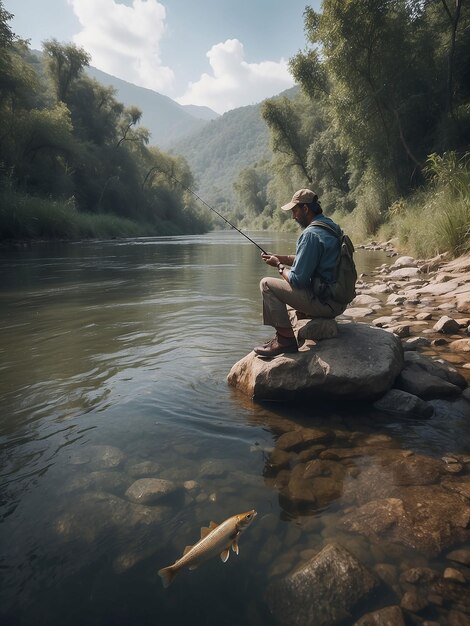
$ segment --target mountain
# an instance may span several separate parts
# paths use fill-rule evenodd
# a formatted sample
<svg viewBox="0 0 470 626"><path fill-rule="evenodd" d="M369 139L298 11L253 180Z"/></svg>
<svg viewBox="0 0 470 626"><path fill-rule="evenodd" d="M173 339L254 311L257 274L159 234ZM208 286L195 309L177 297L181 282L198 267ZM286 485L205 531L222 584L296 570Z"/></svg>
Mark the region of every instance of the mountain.
<svg viewBox="0 0 470 626"><path fill-rule="evenodd" d="M106 86L115 87L117 100L128 106L135 105L143 112L141 123L151 132L151 143L165 149L169 143L179 139L202 128L211 120L216 119L220 115L206 107L202 107L191 105L182 106L170 98L152 90L140 87L101 71L93 67L89 67L84 71L91 77Z"/></svg>
<svg viewBox="0 0 470 626"><path fill-rule="evenodd" d="M194 132L183 139L170 143L168 147L170 153L182 155L186 159L197 182L198 190L202 198L207 199L211 202L233 201L233 183L241 169L252 166L257 162L270 157L268 128L261 117L260 110L261 105L257 104L234 109L209 122L199 130Z"/></svg>
<svg viewBox="0 0 470 626"><path fill-rule="evenodd" d="M170 143L166 146L171 153L182 155L187 161L196 180L199 195L205 200L222 208L232 207L235 200L233 184L242 169L252 167L263 160L270 159L272 155L269 143L269 134L267 126L261 116L261 103L231 110L182 139ZM298 87L293 87L278 95L293 98L298 92Z"/></svg>

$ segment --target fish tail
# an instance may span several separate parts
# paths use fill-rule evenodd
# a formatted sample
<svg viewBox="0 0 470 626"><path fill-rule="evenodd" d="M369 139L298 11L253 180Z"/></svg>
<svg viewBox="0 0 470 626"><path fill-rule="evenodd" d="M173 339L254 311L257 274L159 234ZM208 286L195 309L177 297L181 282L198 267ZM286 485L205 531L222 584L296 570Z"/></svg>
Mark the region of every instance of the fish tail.
<svg viewBox="0 0 470 626"><path fill-rule="evenodd" d="M163 568L158 571L158 575L162 578L163 587L166 588L170 585L176 575L177 571L173 569L173 566L170 566Z"/></svg>

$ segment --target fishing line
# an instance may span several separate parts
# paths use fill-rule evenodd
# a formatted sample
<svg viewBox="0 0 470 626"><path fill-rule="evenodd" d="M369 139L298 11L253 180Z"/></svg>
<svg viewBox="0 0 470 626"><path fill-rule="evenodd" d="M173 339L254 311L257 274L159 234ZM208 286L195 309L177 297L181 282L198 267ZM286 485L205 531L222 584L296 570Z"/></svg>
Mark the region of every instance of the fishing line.
<svg viewBox="0 0 470 626"><path fill-rule="evenodd" d="M269 254L265 250L252 239L238 228L221 214L206 202L190 188L185 185L178 179L173 175L166 171L160 170L164 174L173 179L178 183L185 189L192 194L202 203L208 208L215 213L234 229L256 246L260 250L265 254Z"/></svg>

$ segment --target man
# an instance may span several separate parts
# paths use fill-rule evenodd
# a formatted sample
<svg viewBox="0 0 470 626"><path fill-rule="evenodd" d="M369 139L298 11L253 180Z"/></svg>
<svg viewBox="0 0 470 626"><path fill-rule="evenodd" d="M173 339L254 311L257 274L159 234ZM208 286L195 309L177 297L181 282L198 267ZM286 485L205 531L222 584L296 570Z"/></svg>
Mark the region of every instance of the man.
<svg viewBox="0 0 470 626"><path fill-rule="evenodd" d="M276 336L267 343L254 348L255 353L263 357L273 357L283 353L294 353L298 351L298 346L288 313L288 306L308 317L334 318L345 310L346 305L333 300L328 293L328 285L335 281L336 266L340 250L341 229L333 220L323 215L317 195L311 189L301 189L292 196L292 201L280 208L285 211L291 211L292 217L304 230L297 240L295 256L287 255L261 254L263 260L269 265L278 269L281 278L266 277L261 280L260 285L263 301L263 323L275 327Z"/></svg>

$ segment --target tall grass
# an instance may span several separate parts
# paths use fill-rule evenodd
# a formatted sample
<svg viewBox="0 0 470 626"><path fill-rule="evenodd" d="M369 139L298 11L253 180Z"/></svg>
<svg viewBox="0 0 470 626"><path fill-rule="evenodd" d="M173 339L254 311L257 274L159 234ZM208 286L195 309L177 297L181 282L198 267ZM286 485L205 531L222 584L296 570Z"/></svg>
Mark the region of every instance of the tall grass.
<svg viewBox="0 0 470 626"><path fill-rule="evenodd" d="M455 257L470 252L470 152L460 158L452 151L441 156L433 154L427 160L426 173L429 179L429 186L427 190L418 192L408 200L395 203L389 208L389 222L393 232L397 235L401 247L418 256L427 257L446 251Z"/></svg>
<svg viewBox="0 0 470 626"><path fill-rule="evenodd" d="M460 157L453 151L442 155L432 154L427 160L425 171L428 181L428 185L407 198L397 200L385 212L380 206L379 198L373 188L366 185L355 209L350 213L335 212L333 217L357 244L373 237L383 240L395 239L401 251L420 257L428 257L447 251L453 256L470 253L470 152Z"/></svg>
<svg viewBox="0 0 470 626"><path fill-rule="evenodd" d="M80 212L75 209L73 200L61 201L30 196L8 189L0 190L0 240L20 240L61 239L72 240L92 238L132 237L153 234L148 227L126 219L104 214L92 214Z"/></svg>

